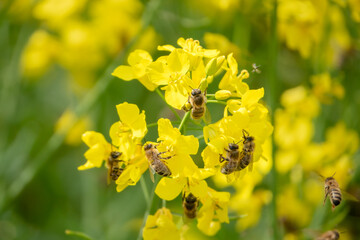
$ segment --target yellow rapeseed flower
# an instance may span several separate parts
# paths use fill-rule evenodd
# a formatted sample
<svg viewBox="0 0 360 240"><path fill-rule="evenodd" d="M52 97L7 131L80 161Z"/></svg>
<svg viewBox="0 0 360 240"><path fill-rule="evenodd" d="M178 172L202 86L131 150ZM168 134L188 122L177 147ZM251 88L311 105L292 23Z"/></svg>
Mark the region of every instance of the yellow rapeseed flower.
<svg viewBox="0 0 360 240"><path fill-rule="evenodd" d="M180 230L178 229L173 221L173 217L169 209L165 208L161 208L153 215L149 215L146 221L145 228L144 226L143 233L143 239L146 240L157 240L167 238L165 239L174 240L180 240Z"/></svg>
<svg viewBox="0 0 360 240"><path fill-rule="evenodd" d="M198 221L197 226L201 231L207 235L212 236L216 234L220 230L222 221L223 222L229 223L228 212L228 206L230 197L230 193L226 192L218 192L209 187L208 188L207 194L206 198L200 199L202 206L198 213Z"/></svg>
<svg viewBox="0 0 360 240"><path fill-rule="evenodd" d="M138 145L146 134L147 130L145 118L145 113L143 110L140 114L139 108L134 104L130 104L125 102L116 106L117 110L120 120L112 125L110 129L110 136L112 140L113 145L118 146L120 151L125 159L132 159L134 154L138 149Z"/></svg>
<svg viewBox="0 0 360 240"><path fill-rule="evenodd" d="M87 162L83 165L78 167L78 170L84 170L89 169L95 167L99 168L102 164L104 160L105 161L109 158L112 148L110 143L107 142L104 136L100 133L92 131L87 131L82 135L82 139L89 147L90 148L84 155L87 160ZM116 151L116 147L113 150Z"/></svg>
<svg viewBox="0 0 360 240"><path fill-rule="evenodd" d="M137 79L150 91L154 91L155 89L158 85L157 85L150 81L148 76L146 73L146 69L149 64L152 63L153 60L151 56L147 51L141 50L138 49L129 54L128 61L128 62L130 66L121 65L115 69L112 75L122 79L126 81Z"/></svg>

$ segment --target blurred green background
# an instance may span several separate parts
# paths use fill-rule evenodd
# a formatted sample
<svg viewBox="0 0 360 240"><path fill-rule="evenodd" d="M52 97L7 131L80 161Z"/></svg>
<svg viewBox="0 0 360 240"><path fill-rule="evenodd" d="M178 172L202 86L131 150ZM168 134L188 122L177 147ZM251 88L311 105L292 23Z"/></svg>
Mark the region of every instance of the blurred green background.
<svg viewBox="0 0 360 240"><path fill-rule="evenodd" d="M326 130L341 121L358 135L360 131L360 67L360 4L356 1L294 1L237 1L233 0L221 1L186 1L84 0L80 1L40 0L1 0L0 5L0 157L0 239L79 239L65 234L66 229L83 232L95 239L137 239L146 206L140 186L130 187L118 194L113 185L107 186L104 168L78 172L77 167L85 162L83 155L87 148L80 138L82 131L89 130L101 132L107 137L111 124L118 120L115 105L124 102L135 103L146 112L147 123L155 123L159 117L172 117L172 113L156 94L148 91L137 81L124 82L111 76L111 72L120 64L127 64L127 54L138 47L150 51L155 60L160 54L154 51L158 45L169 44L175 45L179 37L198 39L203 47L220 49L224 55L233 52L239 64L239 68L251 71L253 62L261 66L262 74L254 75L248 83L253 88L265 87L265 102L273 117L276 109L281 107L280 99L284 90L299 86L314 90L315 83L311 81L313 75L327 73L331 77L329 92L326 84L317 86L326 93L319 93L320 113L311 120L315 127L313 142L322 142L326 137ZM278 215L276 222L272 216L273 204L264 207L259 223L255 226L237 233L234 220L229 225L223 224L220 232L214 237L196 236L206 239L273 239L272 230L273 226L279 229L279 239L296 239L305 228L313 229L311 224L294 230L286 226ZM343 239L356 239L360 234L358 227L360 208L358 203L350 201L345 212L325 213L322 207L312 211L313 221L320 221L316 226L341 227L348 230ZM360 195L359 146L350 156L353 163L348 190L353 195ZM291 178L290 174L277 175L275 184L272 177L277 174L274 169L258 188L275 189L281 193L283 183ZM222 108L218 106L211 106L213 121L221 118ZM156 128L151 128L145 139L155 139ZM337 95L334 82L344 89L344 95ZM217 88L214 83L207 92L214 93ZM146 173L146 179L149 189L151 184ZM332 101L321 101L321 96ZM325 227L317 230L325 231Z"/></svg>

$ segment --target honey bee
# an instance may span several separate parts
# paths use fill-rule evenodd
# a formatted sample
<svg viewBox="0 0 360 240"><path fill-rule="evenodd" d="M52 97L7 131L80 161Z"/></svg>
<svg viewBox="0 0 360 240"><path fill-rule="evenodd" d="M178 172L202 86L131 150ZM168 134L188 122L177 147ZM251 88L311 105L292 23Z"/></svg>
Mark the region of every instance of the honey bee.
<svg viewBox="0 0 360 240"><path fill-rule="evenodd" d="M255 149L254 137L250 136L248 132L247 131L243 129L243 148L241 152L239 151L239 147L237 143L229 143L229 149L225 149L226 153L227 151L226 158L224 157L220 154L220 163L222 163L223 161L227 161L226 162L222 167L220 172L226 175L233 173L235 171L239 171L246 168L248 165L249 167L249 171L253 170L252 169L253 157L254 147Z"/></svg>
<svg viewBox="0 0 360 240"><path fill-rule="evenodd" d="M325 195L323 204L325 204L327 197L329 196L331 204L332 204L332 210L341 203L342 197L341 191L339 185L335 179L332 177L336 174L334 173L331 177L327 177L325 180Z"/></svg>
<svg viewBox="0 0 360 240"><path fill-rule="evenodd" d="M117 151L111 151L110 155L107 162L108 174L108 184L110 184L111 180L116 181L122 173L124 170L125 169L118 164L125 161L117 159L122 155L122 153Z"/></svg>
<svg viewBox="0 0 360 240"><path fill-rule="evenodd" d="M206 104L207 100L206 95L206 91L202 92L200 89L196 88L191 91L191 95L188 101L190 102L191 108L191 117L194 119L199 119L203 117L206 111Z"/></svg>
<svg viewBox="0 0 360 240"><path fill-rule="evenodd" d="M340 238L340 234L339 231L335 230L332 230L328 231L324 233L315 239L318 240L338 240Z"/></svg>
<svg viewBox="0 0 360 240"><path fill-rule="evenodd" d="M153 176L155 172L160 175L166 177L171 175L171 171L163 161L164 160L169 159L173 156L165 157L161 157L161 153L162 154L167 152L159 152L157 148L156 149L156 145L149 143L144 146L145 154L149 162L149 168L151 172L150 175L152 181L154 182L154 176Z"/></svg>
<svg viewBox="0 0 360 240"><path fill-rule="evenodd" d="M185 191L182 198L183 203L182 203L184 211L185 216L189 219L194 219L197 215L197 210L199 202L198 203L198 198L197 198L190 192L186 197L185 195Z"/></svg>

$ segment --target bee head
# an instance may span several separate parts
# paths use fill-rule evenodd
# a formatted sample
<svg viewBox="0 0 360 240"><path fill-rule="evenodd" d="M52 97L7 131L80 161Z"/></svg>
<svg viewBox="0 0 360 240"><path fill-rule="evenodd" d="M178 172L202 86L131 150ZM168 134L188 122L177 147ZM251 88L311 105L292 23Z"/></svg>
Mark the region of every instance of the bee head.
<svg viewBox="0 0 360 240"><path fill-rule="evenodd" d="M112 151L111 153L111 157L115 159L119 157L122 153L117 151Z"/></svg>
<svg viewBox="0 0 360 240"><path fill-rule="evenodd" d="M232 150L238 150L239 147L238 144L233 143L229 143L229 149Z"/></svg>
<svg viewBox="0 0 360 240"><path fill-rule="evenodd" d="M152 148L153 146L150 142L148 145L147 143L144 147L145 152L146 151Z"/></svg>
<svg viewBox="0 0 360 240"><path fill-rule="evenodd" d="M191 91L191 95L194 96L201 94L201 90L199 89L194 89Z"/></svg>
<svg viewBox="0 0 360 240"><path fill-rule="evenodd" d="M245 141L249 142L254 141L254 137L250 136L246 136L245 138L244 136L244 141Z"/></svg>
<svg viewBox="0 0 360 240"><path fill-rule="evenodd" d="M185 199L186 202L189 203L193 203L197 201L197 198L191 193L189 193L187 197Z"/></svg>
<svg viewBox="0 0 360 240"><path fill-rule="evenodd" d="M325 180L325 182L329 182L335 180L333 177L327 177Z"/></svg>

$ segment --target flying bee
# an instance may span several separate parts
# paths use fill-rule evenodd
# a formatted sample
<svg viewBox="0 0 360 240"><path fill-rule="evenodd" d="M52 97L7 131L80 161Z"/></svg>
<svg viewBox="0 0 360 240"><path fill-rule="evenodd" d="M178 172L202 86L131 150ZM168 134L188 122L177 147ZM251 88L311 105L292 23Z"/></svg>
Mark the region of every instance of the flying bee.
<svg viewBox="0 0 360 240"><path fill-rule="evenodd" d="M258 68L262 65L257 66L256 63L253 63L252 65L253 69L252 72L255 72L259 74L261 73L261 70Z"/></svg>
<svg viewBox="0 0 360 240"><path fill-rule="evenodd" d="M332 230L328 231L324 233L315 239L318 240L338 240L340 238L340 234L339 231L335 230Z"/></svg>
<svg viewBox="0 0 360 240"><path fill-rule="evenodd" d="M332 177L336 174L334 173L331 177L327 177L325 180L325 184L324 188L325 190L325 195L323 205L324 205L328 196L329 196L331 204L332 204L332 210L341 203L342 197L341 191L338 182Z"/></svg>
<svg viewBox="0 0 360 240"><path fill-rule="evenodd" d="M239 171L246 168L248 165L249 167L249 171L252 171L253 159L253 154L255 146L254 139L255 138L251 136L250 137L248 132L247 131L243 129L243 148L241 152L239 151L239 147L237 143L229 143L229 149L224 149L226 150L227 154L226 158L221 155L220 156L220 162L226 161L226 162L222 167L220 172L227 175L232 173L235 171Z"/></svg>
<svg viewBox="0 0 360 240"><path fill-rule="evenodd" d="M197 210L199 203L198 198L197 198L190 192L186 197L186 195L184 191L182 199L183 203L182 203L184 211L185 216L189 219L192 219L196 218L197 214Z"/></svg>
<svg viewBox="0 0 360 240"><path fill-rule="evenodd" d="M122 153L117 151L111 151L110 155L107 161L108 175L108 184L110 184L111 180L116 181L122 173L124 170L125 169L118 164L125 161L117 159L122 155Z"/></svg>
<svg viewBox="0 0 360 240"><path fill-rule="evenodd" d="M171 175L171 171L163 161L164 160L169 159L173 156L166 157L162 157L161 154L167 153L165 152L159 152L157 148L156 149L156 145L149 143L144 146L145 154L148 160L151 180L154 182L154 176L153 176L155 172L160 175L166 177Z"/></svg>

